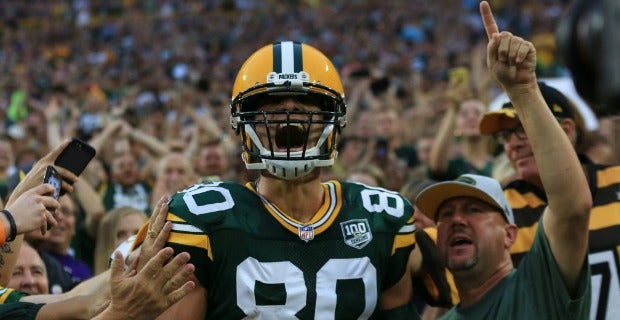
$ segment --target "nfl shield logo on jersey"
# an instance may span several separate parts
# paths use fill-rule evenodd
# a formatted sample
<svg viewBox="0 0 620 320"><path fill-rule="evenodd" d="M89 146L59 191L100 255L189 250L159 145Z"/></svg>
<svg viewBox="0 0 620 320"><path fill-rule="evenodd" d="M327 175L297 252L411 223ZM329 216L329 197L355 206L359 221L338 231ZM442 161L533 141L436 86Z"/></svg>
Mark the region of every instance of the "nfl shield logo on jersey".
<svg viewBox="0 0 620 320"><path fill-rule="evenodd" d="M361 249L367 245L373 239L372 235L368 221L365 219L354 219L344 222L340 223L345 243L350 246L359 249Z"/></svg>
<svg viewBox="0 0 620 320"><path fill-rule="evenodd" d="M314 237L314 228L311 226L300 226L298 229L300 239L307 242L313 239Z"/></svg>

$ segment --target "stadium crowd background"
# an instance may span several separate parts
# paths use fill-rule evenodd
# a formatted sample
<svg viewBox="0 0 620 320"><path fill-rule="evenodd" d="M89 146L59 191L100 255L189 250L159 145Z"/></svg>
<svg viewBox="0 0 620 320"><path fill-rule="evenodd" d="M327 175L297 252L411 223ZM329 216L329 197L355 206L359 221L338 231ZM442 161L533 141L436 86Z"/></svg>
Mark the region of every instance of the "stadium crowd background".
<svg viewBox="0 0 620 320"><path fill-rule="evenodd" d="M140 115L133 125L147 127L155 121L173 122L179 118L181 105L189 104L198 111L212 113L221 129L227 131L229 126L227 106L234 73L249 54L262 45L284 39L293 39L310 43L331 57L345 79L350 98L361 81L354 81L368 73L373 85L369 87L377 95L392 88L398 98L399 108L415 114L406 142L413 143L419 134L437 126L437 109L436 105L423 103L433 94L445 90L449 68L469 64L472 58L485 59L481 52L485 39L477 11L477 1L131 1L24 1L0 3L1 29L0 67L3 75L0 79L0 107L6 109L4 132L22 140L36 131L44 138L45 126L38 122L52 97L60 97L59 116L64 123L73 116L78 118L77 129L81 136L88 137L103 126L106 118L125 101L129 113ZM528 38L538 35L545 39L553 30L566 5L558 1L505 1L492 2L501 27ZM18 149L33 148L39 153L46 147L45 138L37 142L20 143ZM167 132L150 132L165 141L185 131ZM479 93L491 98L498 90L492 88ZM351 110L349 123L356 124L355 113ZM362 98L359 104L363 109L369 103ZM482 81L477 73L471 83ZM73 127L63 126L64 134ZM13 124L20 124L22 133Z"/></svg>

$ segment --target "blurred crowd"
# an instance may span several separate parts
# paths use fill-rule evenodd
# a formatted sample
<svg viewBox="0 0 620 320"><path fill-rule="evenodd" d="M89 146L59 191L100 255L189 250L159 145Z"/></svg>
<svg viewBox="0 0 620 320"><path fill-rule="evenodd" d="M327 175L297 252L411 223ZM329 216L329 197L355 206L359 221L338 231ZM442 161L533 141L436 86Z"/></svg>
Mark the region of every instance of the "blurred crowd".
<svg viewBox="0 0 620 320"><path fill-rule="evenodd" d="M412 199L428 181L450 180L466 172L484 174L507 183L514 173L495 141L478 133L478 124L490 101L501 91L488 77L485 61L486 37L478 12L478 1L414 0L379 1L305 0L216 0L194 1L158 0L82 0L52 1L0 1L0 191L3 201L14 185L14 177L66 138L75 137L91 142L98 154L80 178L74 195L61 202L61 211L67 218L47 238L28 241L44 255L75 258L82 263L62 262L72 275L70 285L53 286L61 282L54 280L31 293L60 292L105 269L114 247L138 230L160 196L170 194L199 181L226 180L245 182L254 178L241 161L239 141L230 127L229 101L234 74L249 54L265 44L286 39L308 42L332 58L345 83L348 125L339 144L339 157L325 177L355 181L401 191ZM499 27L534 41L540 59L537 68L540 77L567 77L567 72L556 60L553 32L567 4L559 0L491 0ZM580 148L598 163L616 162L608 121L602 120L599 132L584 132Z"/></svg>

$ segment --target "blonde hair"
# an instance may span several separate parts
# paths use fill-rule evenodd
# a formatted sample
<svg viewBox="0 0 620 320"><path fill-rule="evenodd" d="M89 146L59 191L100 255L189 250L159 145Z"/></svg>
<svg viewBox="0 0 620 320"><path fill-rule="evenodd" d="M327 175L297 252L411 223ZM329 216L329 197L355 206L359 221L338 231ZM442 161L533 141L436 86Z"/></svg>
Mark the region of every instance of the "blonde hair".
<svg viewBox="0 0 620 320"><path fill-rule="evenodd" d="M116 227L121 219L127 216L135 214L143 217L145 222L149 219L143 212L128 206L123 206L111 210L106 213L99 224L94 255L94 274L97 275L108 269L110 256L116 248Z"/></svg>

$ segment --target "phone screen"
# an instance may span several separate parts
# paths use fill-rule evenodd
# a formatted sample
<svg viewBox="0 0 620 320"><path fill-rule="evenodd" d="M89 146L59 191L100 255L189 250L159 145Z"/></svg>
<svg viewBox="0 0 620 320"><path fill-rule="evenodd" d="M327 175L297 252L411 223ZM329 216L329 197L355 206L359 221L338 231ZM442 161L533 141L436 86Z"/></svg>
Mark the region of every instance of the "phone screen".
<svg viewBox="0 0 620 320"><path fill-rule="evenodd" d="M43 182L52 185L54 188L54 192L53 197L57 200L60 194L61 189L62 185L62 178L58 172L51 166L48 166L45 173L44 180Z"/></svg>

